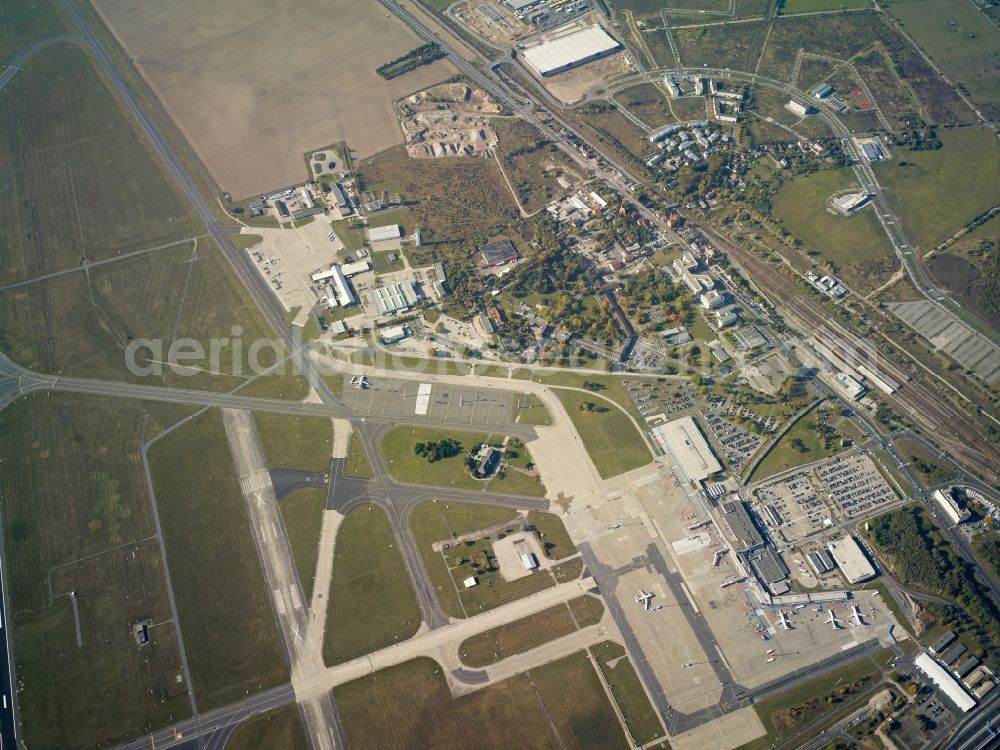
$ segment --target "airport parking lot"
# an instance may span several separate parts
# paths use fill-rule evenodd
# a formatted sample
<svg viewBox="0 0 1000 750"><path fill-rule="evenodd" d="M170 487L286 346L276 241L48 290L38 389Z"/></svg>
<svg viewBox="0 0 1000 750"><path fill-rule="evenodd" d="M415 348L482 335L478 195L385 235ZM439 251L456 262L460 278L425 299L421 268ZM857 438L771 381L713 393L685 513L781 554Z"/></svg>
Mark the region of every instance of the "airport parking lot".
<svg viewBox="0 0 1000 750"><path fill-rule="evenodd" d="M816 475L844 514L849 518L863 513L867 513L898 500L896 493L882 475L871 456L867 454L856 454L843 458L836 458L814 470Z"/></svg>
<svg viewBox="0 0 1000 750"><path fill-rule="evenodd" d="M515 392L433 382L429 377L427 383L371 376L362 390L346 382L342 401L357 414L391 418L412 422L429 421L468 426L479 429L500 428L510 425Z"/></svg>
<svg viewBox="0 0 1000 750"><path fill-rule="evenodd" d="M746 461L756 452L764 441L762 437L752 433L724 419L713 413L706 413L706 422L714 437L716 443L722 448L726 459L734 472L738 472Z"/></svg>

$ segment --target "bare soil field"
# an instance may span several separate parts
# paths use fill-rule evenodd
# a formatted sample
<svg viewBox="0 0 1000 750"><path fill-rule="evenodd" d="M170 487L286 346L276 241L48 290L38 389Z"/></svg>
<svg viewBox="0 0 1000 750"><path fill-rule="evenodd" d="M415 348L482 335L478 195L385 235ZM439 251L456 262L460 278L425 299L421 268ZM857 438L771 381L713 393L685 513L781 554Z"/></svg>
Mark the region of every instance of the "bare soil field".
<svg viewBox="0 0 1000 750"><path fill-rule="evenodd" d="M147 0L95 0L96 7L218 183L237 200L305 179L302 154L321 145L344 139L360 159L402 142L402 136L392 109L392 101L451 76L456 70L444 59L388 81L375 74L376 67L418 46L422 41L375 2L296 0L279 4L262 1L221 0L208 4L186 0L164 3Z"/></svg>

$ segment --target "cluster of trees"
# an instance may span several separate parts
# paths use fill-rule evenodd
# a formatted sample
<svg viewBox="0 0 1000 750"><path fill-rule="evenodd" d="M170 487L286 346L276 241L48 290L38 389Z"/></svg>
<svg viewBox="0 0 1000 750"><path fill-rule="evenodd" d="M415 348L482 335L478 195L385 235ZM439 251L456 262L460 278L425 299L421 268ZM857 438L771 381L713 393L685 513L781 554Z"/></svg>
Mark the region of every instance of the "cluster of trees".
<svg viewBox="0 0 1000 750"><path fill-rule="evenodd" d="M587 401L580 403L579 408L580 412L597 413L601 413L609 411L609 407L596 404L593 402Z"/></svg>
<svg viewBox="0 0 1000 750"><path fill-rule="evenodd" d="M919 506L912 505L877 517L868 524L871 537L876 546L890 558L897 573L903 583L955 601L987 636L994 647L1000 643L1000 612L975 578L974 567L957 556L949 544L932 534L933 526Z"/></svg>
<svg viewBox="0 0 1000 750"><path fill-rule="evenodd" d="M942 142L937 138L935 125L928 125L915 115L903 118L904 127L896 134L896 146L908 146L912 151L935 150L942 148ZM901 165L906 163L901 161Z"/></svg>
<svg viewBox="0 0 1000 750"><path fill-rule="evenodd" d="M452 438L445 438L439 441L417 442L414 446L414 453L424 458L431 463L458 455L462 450L462 446L460 442Z"/></svg>
<svg viewBox="0 0 1000 750"><path fill-rule="evenodd" d="M420 46L408 52L404 55L388 62L376 68L376 72L385 79L389 80L402 75L423 65L429 64L447 55L436 43L431 42Z"/></svg>

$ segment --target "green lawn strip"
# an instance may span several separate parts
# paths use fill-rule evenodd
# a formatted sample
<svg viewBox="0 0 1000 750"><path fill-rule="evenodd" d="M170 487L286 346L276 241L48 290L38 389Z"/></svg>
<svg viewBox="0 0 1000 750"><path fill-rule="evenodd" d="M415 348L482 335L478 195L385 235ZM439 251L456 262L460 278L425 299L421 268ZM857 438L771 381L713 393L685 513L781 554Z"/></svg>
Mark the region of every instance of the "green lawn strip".
<svg viewBox="0 0 1000 750"><path fill-rule="evenodd" d="M200 708L208 709L225 705L289 679L274 619L220 414L214 409L199 416L154 444L148 453L179 615L183 624L186 650L192 673L193 688ZM238 612L238 627L224 627Z"/></svg>
<svg viewBox="0 0 1000 750"><path fill-rule="evenodd" d="M610 399L623 408L639 422L643 419L635 407L627 390L619 378L609 375L575 373L562 370L550 372L542 370L520 369L515 371L513 377L517 379L531 380L547 385L571 388L586 388L589 383L595 394ZM601 398L593 398L592 401L601 401Z"/></svg>
<svg viewBox="0 0 1000 750"><path fill-rule="evenodd" d="M615 750L628 747L596 673L583 651L453 699L440 664L424 656L374 673L334 688L333 696L344 723L349 746L399 750L469 746L489 748L577 748L581 750Z"/></svg>
<svg viewBox="0 0 1000 750"><path fill-rule="evenodd" d="M552 424L552 418L545 406L535 394L515 394L512 410L512 418L523 424L547 426ZM480 367L476 369L476 374L481 375Z"/></svg>
<svg viewBox="0 0 1000 750"><path fill-rule="evenodd" d="M240 723L236 730L226 744L226 750L308 750L310 746L300 721L298 706L294 703L256 715Z"/></svg>
<svg viewBox="0 0 1000 750"><path fill-rule="evenodd" d="M471 449L484 443L499 445L503 439L489 434L449 429L445 430L419 427L400 426L389 431L382 437L380 448L392 476L401 482L476 490L487 488L491 491L509 494L544 495L544 487L536 480L513 471L507 471L503 477L497 476L487 481L474 478L466 467L466 456ZM448 438L456 439L461 445L461 450L455 455L431 462L414 452L414 446L419 443L438 442ZM530 460L530 455L524 447L525 460Z"/></svg>
<svg viewBox="0 0 1000 750"><path fill-rule="evenodd" d="M613 406L603 404L588 394L557 388L556 393L577 429L586 449L602 478L609 478L652 462L652 457L645 443L628 417ZM592 402L608 411L582 411L581 406Z"/></svg>
<svg viewBox="0 0 1000 750"><path fill-rule="evenodd" d="M344 466L344 472L347 476L364 479L371 479L375 476L369 460L365 451L364 445L356 433L352 432L348 444L347 454Z"/></svg>
<svg viewBox="0 0 1000 750"><path fill-rule="evenodd" d="M339 398L343 398L343 374L339 373L328 375L323 375L322 379L333 395Z"/></svg>
<svg viewBox="0 0 1000 750"><path fill-rule="evenodd" d="M551 574L546 571L539 571L507 582L496 568L489 570L477 569L474 565L477 555L484 553L493 556L492 547L488 541L478 541L470 547L458 548L445 552L445 558L450 567L449 571L467 616L472 616L532 595L555 585L555 581ZM469 576L476 576L477 585L467 589L463 583ZM464 563L459 562L460 559L469 561Z"/></svg>
<svg viewBox="0 0 1000 750"><path fill-rule="evenodd" d="M1000 145L991 131L975 128L939 129L936 135L943 145L939 150L913 151L897 148L891 160L873 165L876 176L894 204L900 207L903 224L908 227L916 244L925 252L961 228L963 224L996 204L1000 189ZM897 166L903 160L909 166Z"/></svg>
<svg viewBox="0 0 1000 750"><path fill-rule="evenodd" d="M587 627L599 623L603 616L605 609L602 601L596 597L588 595L583 595L570 600L568 603L569 608L579 628Z"/></svg>
<svg viewBox="0 0 1000 750"><path fill-rule="evenodd" d="M781 9L781 14L788 14L806 12L828 11L859 8L864 8L870 6L870 0L786 0Z"/></svg>
<svg viewBox="0 0 1000 750"><path fill-rule="evenodd" d="M425 567L437 594L439 603L445 612L454 617L466 617L447 563L440 551L432 549L435 542L449 542L455 537L502 523L514 524L517 514L513 509L501 508L493 506L427 500L415 506L411 519L411 529L421 554Z"/></svg>
<svg viewBox="0 0 1000 750"><path fill-rule="evenodd" d="M331 420L326 417L264 412L255 412L254 416L265 458L270 468L286 468L317 472L325 470L330 466L333 435Z"/></svg>
<svg viewBox="0 0 1000 750"><path fill-rule="evenodd" d="M543 549L543 553L552 560L560 560L576 554L577 550L559 517L550 513L535 511L530 511L527 515L527 525L533 528Z"/></svg>
<svg viewBox="0 0 1000 750"><path fill-rule="evenodd" d="M584 565L581 557L576 557L560 563L552 567L550 570L558 583L562 583L578 579L582 573Z"/></svg>
<svg viewBox="0 0 1000 750"><path fill-rule="evenodd" d="M236 391L238 395L247 397L293 401L300 401L309 395L309 384L299 373L275 373L261 375L251 380L243 387Z"/></svg>
<svg viewBox="0 0 1000 750"><path fill-rule="evenodd" d="M880 682L881 666L892 654L891 649L883 649L799 686L756 704L755 708L772 742L782 741L795 735L800 729L816 720L818 716L837 711L839 705L857 696L871 691Z"/></svg>
<svg viewBox="0 0 1000 750"><path fill-rule="evenodd" d="M793 467L831 457L846 449L841 447L839 439L831 439L829 447L819 431L818 410L814 408L802 416L777 443L770 448L766 456L755 469L751 479L756 482ZM831 418L831 423L837 420Z"/></svg>
<svg viewBox="0 0 1000 750"><path fill-rule="evenodd" d="M421 621L420 611L409 575L387 516L381 508L373 505L365 505L351 511L342 522L337 534L323 649L324 661L329 665L339 664L410 638L416 633Z"/></svg>
<svg viewBox="0 0 1000 750"><path fill-rule="evenodd" d="M530 650L551 641L576 631L577 627L566 604L560 603L536 614L489 629L464 640L459 646L458 650L460 658L465 665L475 668L485 667L507 658Z"/></svg>
<svg viewBox="0 0 1000 750"><path fill-rule="evenodd" d="M326 489L308 487L295 490L280 500L280 508L291 550L301 584L307 601L311 601L317 561L319 543L326 497Z"/></svg>
<svg viewBox="0 0 1000 750"><path fill-rule="evenodd" d="M605 641L589 648L590 652L597 663L625 721L626 725L634 743L639 746L665 736L663 727L624 649L620 644L609 641Z"/></svg>
<svg viewBox="0 0 1000 750"><path fill-rule="evenodd" d="M245 250L263 241L263 236L256 234L244 234L234 234L230 236L230 240L236 249L241 250Z"/></svg>

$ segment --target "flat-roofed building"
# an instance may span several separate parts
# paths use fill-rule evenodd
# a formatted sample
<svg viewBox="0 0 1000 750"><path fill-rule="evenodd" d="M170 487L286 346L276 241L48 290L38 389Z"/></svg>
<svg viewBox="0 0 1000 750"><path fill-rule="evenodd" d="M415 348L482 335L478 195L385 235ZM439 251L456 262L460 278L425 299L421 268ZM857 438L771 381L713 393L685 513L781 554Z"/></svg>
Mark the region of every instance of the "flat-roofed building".
<svg viewBox="0 0 1000 750"><path fill-rule="evenodd" d="M379 336L384 344L393 344L405 339L410 335L408 329L402 325L386 327L379 332Z"/></svg>
<svg viewBox="0 0 1000 750"><path fill-rule="evenodd" d="M612 37L601 27L596 25L539 43L523 50L522 55L525 61L543 77L551 76L612 54L622 49L622 45Z"/></svg>
<svg viewBox="0 0 1000 750"><path fill-rule="evenodd" d="M844 575L848 582L852 584L867 580L875 576L875 571L857 541L850 535L829 543L828 549L833 559Z"/></svg>
<svg viewBox="0 0 1000 750"><path fill-rule="evenodd" d="M370 263L366 260L360 260L341 265L340 269L345 277L350 277L370 270Z"/></svg>
<svg viewBox="0 0 1000 750"><path fill-rule="evenodd" d="M971 516L971 512L967 509L961 506L955 498L950 490L946 491L939 489L933 492L932 496L942 510L953 524L959 524L968 520Z"/></svg>
<svg viewBox="0 0 1000 750"><path fill-rule="evenodd" d="M372 290L371 295L378 314L383 315L390 315L410 309L418 303L419 297L411 281L403 281L397 283Z"/></svg>
<svg viewBox="0 0 1000 750"><path fill-rule="evenodd" d="M702 480L721 470L721 465L693 419L689 416L677 419L655 428L654 433L658 440L678 464L688 480L697 481Z"/></svg>
<svg viewBox="0 0 1000 750"><path fill-rule="evenodd" d="M723 503L721 507L721 516L736 540L735 551L739 553L747 552L763 546L765 542L755 523L747 511L743 502L738 495L736 500Z"/></svg>
<svg viewBox="0 0 1000 750"><path fill-rule="evenodd" d="M974 656L970 656L954 667L953 672L957 678L963 678L980 664L980 660Z"/></svg>
<svg viewBox="0 0 1000 750"><path fill-rule="evenodd" d="M507 239L503 239L488 243L481 248L481 254L486 265L492 267L503 265L517 260L519 256L515 247L511 241Z"/></svg>
<svg viewBox="0 0 1000 750"><path fill-rule="evenodd" d="M926 653L920 653L914 661L915 666L935 684L942 693L962 712L967 712L976 706L976 702L948 672L930 656Z"/></svg>
<svg viewBox="0 0 1000 750"><path fill-rule="evenodd" d="M400 238L400 229L397 224L380 227L369 227L367 230L368 243L374 243L386 241L397 240Z"/></svg>
<svg viewBox="0 0 1000 750"><path fill-rule="evenodd" d="M960 657L964 655L968 649L963 643L957 643L950 648L943 654L939 657L942 663L949 665L957 661Z"/></svg>
<svg viewBox="0 0 1000 750"><path fill-rule="evenodd" d="M930 652L935 655L939 654L955 640L956 636L953 631L948 630L941 635L929 648Z"/></svg>

